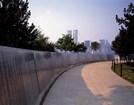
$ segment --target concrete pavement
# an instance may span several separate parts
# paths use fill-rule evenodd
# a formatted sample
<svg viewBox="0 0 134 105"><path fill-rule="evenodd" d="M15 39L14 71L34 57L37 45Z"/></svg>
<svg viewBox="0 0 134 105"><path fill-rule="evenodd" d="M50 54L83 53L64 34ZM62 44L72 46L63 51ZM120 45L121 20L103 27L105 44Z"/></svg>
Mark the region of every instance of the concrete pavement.
<svg viewBox="0 0 134 105"><path fill-rule="evenodd" d="M97 63L93 63L85 65L78 66L71 69L66 72L61 76L58 79L52 87L46 98L43 105L134 105L134 85L133 85L125 80L116 75L115 73L111 71L111 62L99 62Z"/></svg>

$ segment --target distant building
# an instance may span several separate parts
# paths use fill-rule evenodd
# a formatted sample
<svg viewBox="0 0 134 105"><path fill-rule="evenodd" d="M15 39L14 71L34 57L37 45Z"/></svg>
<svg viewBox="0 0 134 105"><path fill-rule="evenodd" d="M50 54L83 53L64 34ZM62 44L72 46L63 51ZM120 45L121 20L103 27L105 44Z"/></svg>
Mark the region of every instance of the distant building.
<svg viewBox="0 0 134 105"><path fill-rule="evenodd" d="M100 46L104 46L106 44L106 40L102 39L100 39Z"/></svg>
<svg viewBox="0 0 134 105"><path fill-rule="evenodd" d="M67 30L67 35L68 35L74 39L74 43L77 44L78 44L78 30L72 30L74 31L70 30Z"/></svg>
<svg viewBox="0 0 134 105"><path fill-rule="evenodd" d="M71 38L72 36L72 30L67 30L67 36L68 34Z"/></svg>
<svg viewBox="0 0 134 105"><path fill-rule="evenodd" d="M105 39L101 39L100 42L100 47L98 51L98 53L105 54L113 53L112 52L110 43L106 40Z"/></svg>
<svg viewBox="0 0 134 105"><path fill-rule="evenodd" d="M73 36L75 45L76 44L78 44L78 30L73 30Z"/></svg>
<svg viewBox="0 0 134 105"><path fill-rule="evenodd" d="M90 41L88 40L87 39L84 43L84 44L88 49L90 46Z"/></svg>
<svg viewBox="0 0 134 105"><path fill-rule="evenodd" d="M91 50L93 51L91 51L92 53L103 54L114 54L112 50L111 51L111 46L109 42L107 40L103 39L102 39L100 40L99 41L100 46L99 49L96 51Z"/></svg>

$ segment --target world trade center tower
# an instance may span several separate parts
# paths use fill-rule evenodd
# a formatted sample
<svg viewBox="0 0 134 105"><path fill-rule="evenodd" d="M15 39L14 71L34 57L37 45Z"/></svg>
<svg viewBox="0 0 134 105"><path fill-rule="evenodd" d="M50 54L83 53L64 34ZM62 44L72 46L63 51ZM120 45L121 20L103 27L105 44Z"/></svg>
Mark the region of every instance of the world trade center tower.
<svg viewBox="0 0 134 105"><path fill-rule="evenodd" d="M73 36L75 45L76 44L78 44L78 30L73 30Z"/></svg>

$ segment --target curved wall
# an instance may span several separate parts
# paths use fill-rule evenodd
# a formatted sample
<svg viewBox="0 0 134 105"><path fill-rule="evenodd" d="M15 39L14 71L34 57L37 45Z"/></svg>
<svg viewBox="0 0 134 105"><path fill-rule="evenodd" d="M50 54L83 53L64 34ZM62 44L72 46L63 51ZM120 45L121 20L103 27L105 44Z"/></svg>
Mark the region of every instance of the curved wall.
<svg viewBox="0 0 134 105"><path fill-rule="evenodd" d="M6 47L0 46L0 105L38 105L51 84L57 76L61 73L66 69L73 66L74 65L82 63L93 62L99 61L110 60L113 58L113 55L97 55L99 54L94 55L90 55L87 53L63 53L65 54L54 52L43 52L35 51L20 49Z"/></svg>

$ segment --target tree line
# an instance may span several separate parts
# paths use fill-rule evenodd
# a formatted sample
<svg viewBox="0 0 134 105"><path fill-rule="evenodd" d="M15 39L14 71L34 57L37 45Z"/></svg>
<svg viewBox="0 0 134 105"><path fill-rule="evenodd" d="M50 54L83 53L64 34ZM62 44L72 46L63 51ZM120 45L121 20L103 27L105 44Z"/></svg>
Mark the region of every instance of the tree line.
<svg viewBox="0 0 134 105"><path fill-rule="evenodd" d="M22 1L24 0L0 0L0 45L13 47L20 48L36 50L49 51L54 51L54 47L52 43L48 41L49 38L44 36L41 31L37 28L35 27L34 23L30 24L29 24L28 20L29 20L31 13L29 9L28 11L29 6L28 8L29 3L28 0Z"/></svg>
<svg viewBox="0 0 134 105"><path fill-rule="evenodd" d="M34 23L29 24L28 20L29 20L31 13L28 6L29 4L28 0L0 0L0 45L13 47L20 48L36 50L47 51L55 51L55 47L56 48L66 51L83 52L85 52L87 48L84 45L84 43L80 43L76 44L74 43L72 38L67 35L63 35L61 39L60 37L57 42L55 44L49 41L49 38L45 36L44 35L34 24ZM124 8L124 17L119 18L117 14L116 17L116 19L117 23L121 26L119 30L119 32L115 39L112 43L112 48L121 58L125 58L127 62L128 61L132 61L130 60L134 58L134 7L133 3L128 4L128 8ZM91 48L95 50L97 50L99 47L99 43L94 42L92 43L91 44Z"/></svg>
<svg viewBox="0 0 134 105"><path fill-rule="evenodd" d="M123 13L124 17L119 18L117 14L116 17L116 21L120 26L119 32L115 39L112 43L112 48L115 52L116 53L121 57L119 58L125 58L126 61L129 62L133 59L134 59L134 7L133 3L130 3L128 6L128 8L124 8L124 12L123 10L124 14Z"/></svg>

